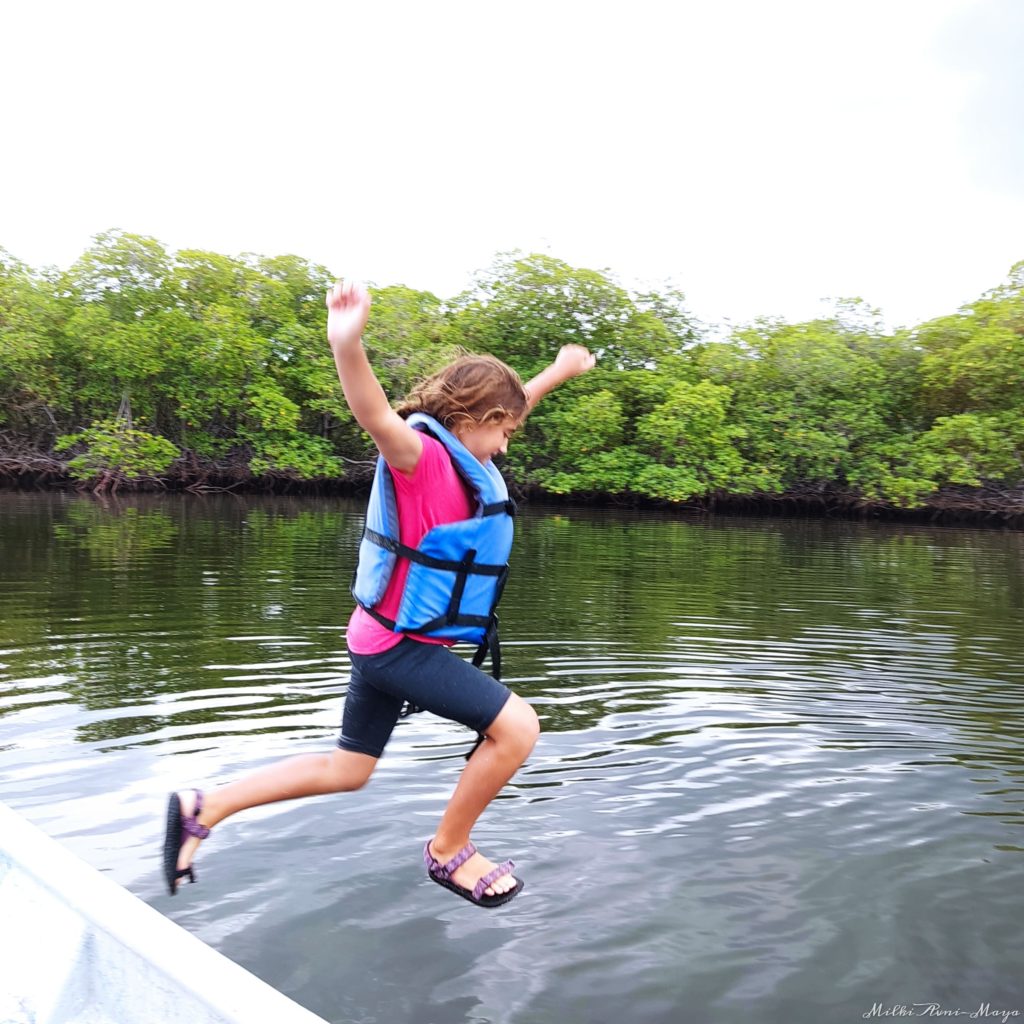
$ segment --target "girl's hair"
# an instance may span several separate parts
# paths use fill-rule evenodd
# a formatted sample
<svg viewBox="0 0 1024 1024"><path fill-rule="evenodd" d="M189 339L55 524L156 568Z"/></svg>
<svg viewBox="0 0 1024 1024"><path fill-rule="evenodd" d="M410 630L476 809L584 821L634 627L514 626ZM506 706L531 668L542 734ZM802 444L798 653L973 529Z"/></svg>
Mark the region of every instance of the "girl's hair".
<svg viewBox="0 0 1024 1024"><path fill-rule="evenodd" d="M415 412L427 413L449 430L468 422L480 424L498 422L510 417L518 422L526 414L528 403L527 394L519 376L513 369L497 358L487 355L466 354L416 385L404 399L396 405L396 411L405 418Z"/></svg>

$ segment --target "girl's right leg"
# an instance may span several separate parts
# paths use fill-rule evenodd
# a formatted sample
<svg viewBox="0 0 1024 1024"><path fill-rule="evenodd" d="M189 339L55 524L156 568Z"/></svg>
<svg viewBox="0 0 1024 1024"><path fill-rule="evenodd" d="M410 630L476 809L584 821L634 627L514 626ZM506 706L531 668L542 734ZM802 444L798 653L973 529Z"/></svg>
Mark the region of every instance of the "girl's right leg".
<svg viewBox="0 0 1024 1024"><path fill-rule="evenodd" d="M260 805L310 796L358 790L368 781L396 723L403 701L396 696L379 691L363 679L363 668L369 659L350 654L352 670L345 700L342 727L337 749L330 752L299 755L268 765L235 782L204 792L202 806L197 818L198 824L210 828L237 812ZM177 869L189 867L201 840L189 834L178 850ZM178 793L183 818L193 817L197 792L189 789Z"/></svg>
<svg viewBox="0 0 1024 1024"><path fill-rule="evenodd" d="M366 754L338 748L328 753L299 755L267 766L235 782L204 792L202 808L197 820L200 824L210 828L239 811L265 804L304 797L357 790L369 780L378 759ZM179 849L178 869L189 866L201 840L190 835ZM196 791L189 789L178 792L183 816L190 817L194 814Z"/></svg>

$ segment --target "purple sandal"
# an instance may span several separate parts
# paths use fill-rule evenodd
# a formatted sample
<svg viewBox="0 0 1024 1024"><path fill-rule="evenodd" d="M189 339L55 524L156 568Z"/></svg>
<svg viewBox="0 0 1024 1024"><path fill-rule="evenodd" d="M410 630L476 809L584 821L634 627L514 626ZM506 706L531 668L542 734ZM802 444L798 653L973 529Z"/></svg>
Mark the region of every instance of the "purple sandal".
<svg viewBox="0 0 1024 1024"><path fill-rule="evenodd" d="M163 871L170 895L175 895L178 880L187 876L191 884L195 882L195 875L192 865L178 870L177 861L181 847L189 835L204 840L210 833L210 828L199 824L197 819L202 809L203 796L201 790L195 790L196 796L194 812L191 816L183 815L180 798L177 793L171 793L168 804L167 820L163 850Z"/></svg>
<svg viewBox="0 0 1024 1024"><path fill-rule="evenodd" d="M434 881L476 905L489 908L496 907L508 902L525 888L523 881L517 878L515 887L507 892L493 895L485 895L485 890L500 877L510 874L514 865L512 861L506 861L480 879L472 890L463 887L454 882L451 877L456 870L478 851L471 841L449 861L442 865L430 852L430 839L424 846L424 861L429 877Z"/></svg>

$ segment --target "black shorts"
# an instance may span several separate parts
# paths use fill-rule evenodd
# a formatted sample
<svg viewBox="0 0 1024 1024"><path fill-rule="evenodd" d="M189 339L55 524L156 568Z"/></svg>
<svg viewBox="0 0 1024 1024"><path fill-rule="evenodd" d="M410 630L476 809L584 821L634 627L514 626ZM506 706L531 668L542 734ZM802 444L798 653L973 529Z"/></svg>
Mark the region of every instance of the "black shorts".
<svg viewBox="0 0 1024 1024"><path fill-rule="evenodd" d="M342 724L337 744L340 748L379 757L389 739L405 702L483 733L489 728L512 694L508 688L443 645L431 644L404 637L396 646L379 654L365 655L349 652L352 670L344 706Z"/></svg>

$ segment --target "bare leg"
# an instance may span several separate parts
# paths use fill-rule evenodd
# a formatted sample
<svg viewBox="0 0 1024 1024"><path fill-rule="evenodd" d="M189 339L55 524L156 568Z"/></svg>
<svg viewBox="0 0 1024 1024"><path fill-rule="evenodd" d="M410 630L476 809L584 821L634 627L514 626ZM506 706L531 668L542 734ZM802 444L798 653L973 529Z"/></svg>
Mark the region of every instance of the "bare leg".
<svg viewBox="0 0 1024 1024"><path fill-rule="evenodd" d="M300 755L266 766L237 781L203 793L203 806L198 818L200 824L211 827L238 811L269 803L309 796L356 790L367 782L378 761L372 756L336 748L329 753ZM186 868L190 863L201 840L190 836L179 850L178 869ZM178 793L184 815L191 815L195 805L195 791L184 790Z"/></svg>
<svg viewBox="0 0 1024 1024"><path fill-rule="evenodd" d="M448 804L430 847L432 855L442 863L446 863L469 842L471 832L478 818L531 752L539 734L539 723L535 712L529 704L513 693L488 730L486 739L470 759ZM477 853L455 871L452 878L459 885L469 889L497 865ZM485 891L489 896L511 890L515 883L511 876L506 875L498 879Z"/></svg>

